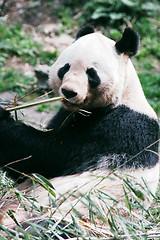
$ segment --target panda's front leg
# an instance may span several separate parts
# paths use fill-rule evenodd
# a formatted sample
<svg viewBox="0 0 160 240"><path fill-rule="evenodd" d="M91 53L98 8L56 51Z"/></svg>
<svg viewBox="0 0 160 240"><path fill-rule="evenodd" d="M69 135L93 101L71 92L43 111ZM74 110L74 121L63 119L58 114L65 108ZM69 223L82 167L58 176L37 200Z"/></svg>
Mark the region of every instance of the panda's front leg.
<svg viewBox="0 0 160 240"><path fill-rule="evenodd" d="M58 166L59 161L55 161L56 157L56 141L53 133L40 131L19 121L15 121L10 115L10 113L2 108L0 108L0 168L4 167L5 169L12 178L16 179L20 176L18 172L22 172L29 173L37 172L46 176L46 177L50 177L52 175L52 171L54 167L58 169L59 165Z"/></svg>

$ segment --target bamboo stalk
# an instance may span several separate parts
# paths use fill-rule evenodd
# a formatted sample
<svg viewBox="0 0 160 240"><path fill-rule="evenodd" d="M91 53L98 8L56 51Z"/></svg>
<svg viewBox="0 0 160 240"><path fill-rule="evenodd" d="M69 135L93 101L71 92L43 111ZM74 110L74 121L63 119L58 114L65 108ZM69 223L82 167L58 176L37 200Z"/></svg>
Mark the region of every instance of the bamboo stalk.
<svg viewBox="0 0 160 240"><path fill-rule="evenodd" d="M55 97L53 98L47 99L35 102L29 103L22 105L21 105L14 107L8 108L7 111L9 111L12 112L10 111L20 110L22 109L31 107L43 104L45 104L53 102L60 101L64 99L63 97Z"/></svg>

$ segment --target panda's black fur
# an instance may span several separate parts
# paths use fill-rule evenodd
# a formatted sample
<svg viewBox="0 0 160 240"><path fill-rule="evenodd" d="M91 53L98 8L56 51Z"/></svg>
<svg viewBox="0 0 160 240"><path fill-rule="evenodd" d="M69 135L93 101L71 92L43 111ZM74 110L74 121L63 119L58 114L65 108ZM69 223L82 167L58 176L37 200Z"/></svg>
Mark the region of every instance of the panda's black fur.
<svg viewBox="0 0 160 240"><path fill-rule="evenodd" d="M66 72L67 73L69 71L70 67L69 63L66 63L64 66L59 69L57 74L60 79L63 80L63 78Z"/></svg>
<svg viewBox="0 0 160 240"><path fill-rule="evenodd" d="M158 161L158 143L154 143L159 139L159 127L157 121L142 113L137 112L124 105L114 107L110 104L104 107L89 109L90 113L85 116L78 112L71 112L62 107L53 119L50 120L46 131L41 131L14 120L6 110L0 108L0 167L4 168L12 178L17 179L20 172L30 173L35 172L39 173L49 178L54 177L79 173L89 170L114 168L142 168L155 166ZM123 52L131 56L136 53L139 42L139 37L129 28L121 40L117 42L116 49L119 54ZM88 68L86 72L91 88L95 88L102 83L97 73L95 69ZM69 62L60 68L57 74L61 80L70 68ZM91 26L86 29L82 29L77 35L76 39L94 31Z"/></svg>
<svg viewBox="0 0 160 240"><path fill-rule="evenodd" d="M93 33L94 33L94 27L92 26L86 26L88 27L84 27L79 30L76 36L76 40L77 40L81 37L88 34Z"/></svg>
<svg viewBox="0 0 160 240"><path fill-rule="evenodd" d="M52 130L45 132L40 131L33 128L22 123L14 121L11 117L1 120L0 131L1 138L0 149L0 154L1 166L20 159L21 161L8 166L12 168L25 173L37 172L49 178L57 176L79 173L87 170L91 170L101 168L115 168L119 167L124 168L150 167L155 165L158 161L158 155L154 154L158 151L158 143L153 145L147 149L145 149L158 139L158 123L145 115L136 112L125 106L119 106L113 109L110 106L101 108L94 109L89 116L84 116L77 112L72 114L68 111L62 108L50 122L47 128ZM11 170L6 168L9 174L14 178L18 177L17 172ZM1 109L1 117L7 113ZM108 159L103 158L104 155L108 155ZM65 119L71 114L71 115L66 121Z"/></svg>

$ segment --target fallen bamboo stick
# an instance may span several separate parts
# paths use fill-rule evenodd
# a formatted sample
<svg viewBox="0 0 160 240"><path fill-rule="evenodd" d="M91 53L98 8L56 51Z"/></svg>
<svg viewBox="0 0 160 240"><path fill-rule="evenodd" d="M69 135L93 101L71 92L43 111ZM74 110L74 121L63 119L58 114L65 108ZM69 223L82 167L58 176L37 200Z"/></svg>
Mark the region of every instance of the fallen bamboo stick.
<svg viewBox="0 0 160 240"><path fill-rule="evenodd" d="M64 99L63 97L55 97L53 98L47 99L35 102L29 103L22 105L21 105L14 107L8 108L7 111L9 111L12 112L10 111L20 110L22 109L31 107L43 104L45 104L53 102L60 101Z"/></svg>

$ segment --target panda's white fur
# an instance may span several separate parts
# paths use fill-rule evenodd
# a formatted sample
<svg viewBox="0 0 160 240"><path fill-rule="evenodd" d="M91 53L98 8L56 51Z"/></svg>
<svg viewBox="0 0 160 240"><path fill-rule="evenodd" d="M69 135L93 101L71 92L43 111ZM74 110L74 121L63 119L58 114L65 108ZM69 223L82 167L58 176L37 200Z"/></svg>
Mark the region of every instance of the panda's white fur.
<svg viewBox="0 0 160 240"><path fill-rule="evenodd" d="M88 101L84 105L89 109L93 107L105 106L111 102L115 106L123 104L138 112L143 113L152 118L157 118L157 117L154 111L148 103L145 97L137 74L130 60L127 55L123 54L118 55L115 48L115 42L98 32L95 32L84 36L77 40L62 53L52 67L50 74L50 86L59 94L63 96L61 89L64 88L78 92L78 95L69 101L74 103L81 104L83 109L83 102L87 97ZM86 73L87 68L92 68L96 69L101 80L101 84L96 90L96 98L95 95L95 90L88 90L88 79ZM63 82L58 78L57 73L60 68L65 65L69 61L71 67L64 77Z"/></svg>
<svg viewBox="0 0 160 240"><path fill-rule="evenodd" d="M144 95L140 82L133 66L127 54L117 54L114 41L97 32L95 32L81 37L77 40L60 55L56 62L52 66L50 74L50 85L57 93L63 96L62 89L66 89L78 93L75 97L69 99L69 105L64 101L63 105L68 109L72 111L76 111L80 108L87 110L112 104L113 108L119 105L125 105L135 111L146 115L153 119L158 119L154 111L148 103ZM111 170L103 170L88 171L70 176L57 177L51 180L56 192L57 204L60 204L64 196L60 197L61 195L66 194L66 201L60 205L60 211L56 211L52 218L59 219L67 213L71 209L71 205L75 207L81 213L83 218L86 222L89 218L88 208L78 200L76 200L81 198L81 194L78 195L79 198L75 199L70 193L76 189L84 194L92 192L92 198L99 207L102 207L96 194L97 189L104 189L102 190L114 198L118 200L124 197L122 176L130 175L143 185L145 180L153 193L155 193L159 179L159 162L155 166L151 167L120 170L112 173ZM46 210L46 218L48 215L48 192L43 189L42 187L38 186L35 193L34 189L24 190L24 184L19 187L25 192L35 196L40 203ZM23 208L14 200L8 203L8 205L3 207L3 211L7 211L9 209L14 209L17 220L21 223L25 222L26 218L32 219L32 215L27 215ZM88 79L86 72L88 68L93 68L96 70L101 81L100 85L95 89L89 88ZM65 74L63 80L59 79L57 73L66 63L70 63L70 68ZM11 218L4 214L1 218L1 223L7 226L12 226L14 223ZM150 202L151 198L147 200L147 196L145 204ZM121 176L121 178L117 177L115 173ZM68 219L69 214L67 214L65 219ZM99 224L102 221L97 219ZM101 164L105 164L103 160ZM71 214L75 214L73 210ZM108 217L107 212L105 217Z"/></svg>
<svg viewBox="0 0 160 240"><path fill-rule="evenodd" d="M153 109L148 103L144 94L138 77L136 72L130 59L129 59L127 64L126 75L126 80L124 85L124 89L122 97L121 103L129 107L134 110L147 115L151 118L157 119L157 116Z"/></svg>

